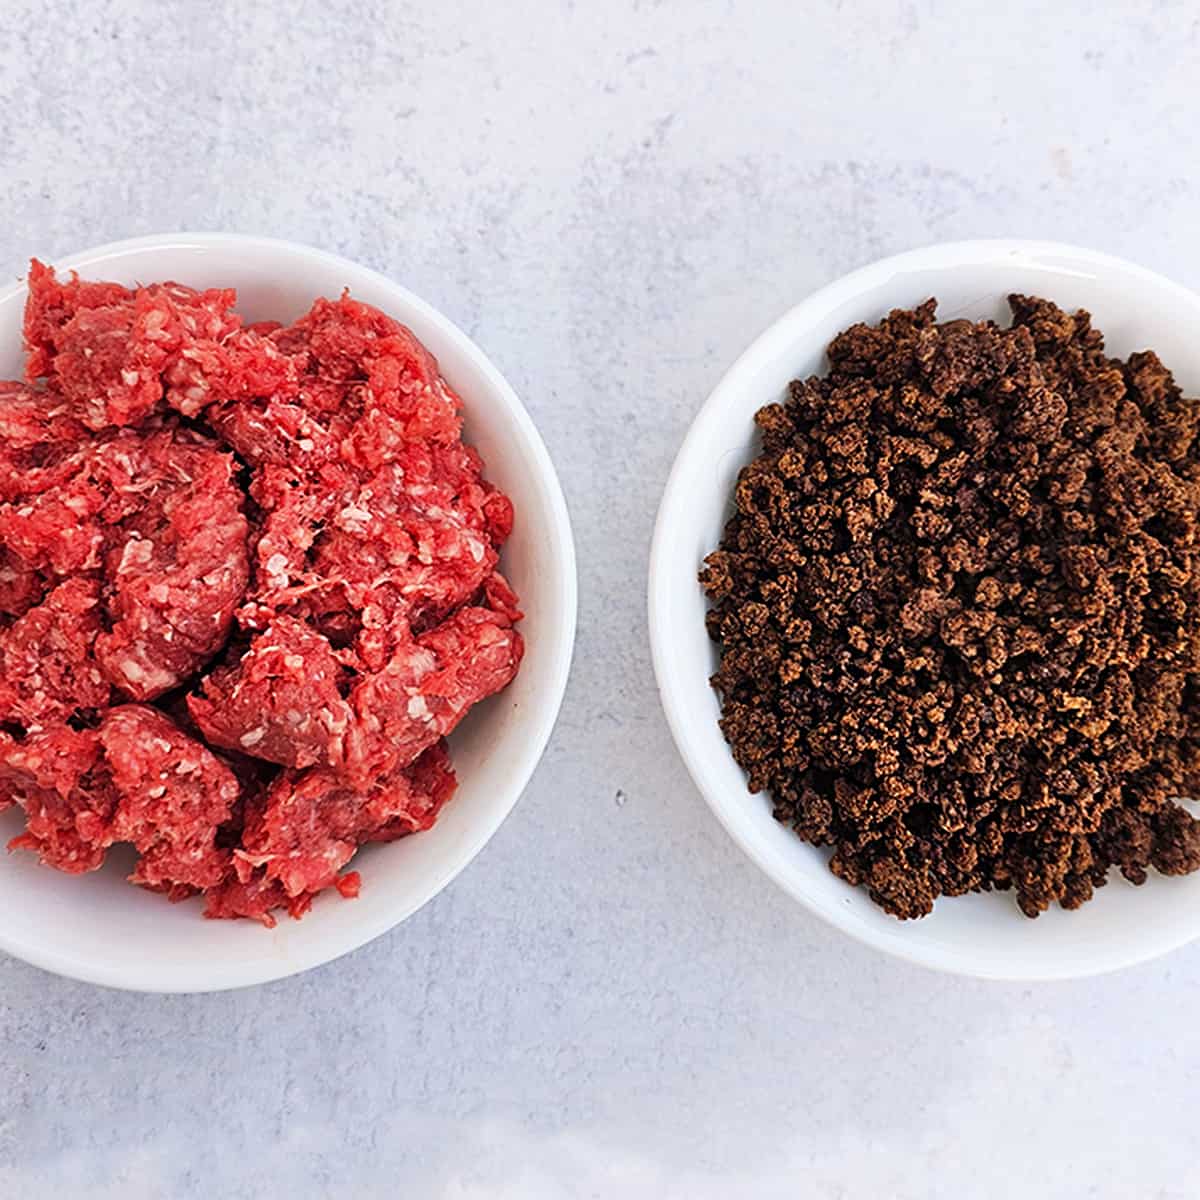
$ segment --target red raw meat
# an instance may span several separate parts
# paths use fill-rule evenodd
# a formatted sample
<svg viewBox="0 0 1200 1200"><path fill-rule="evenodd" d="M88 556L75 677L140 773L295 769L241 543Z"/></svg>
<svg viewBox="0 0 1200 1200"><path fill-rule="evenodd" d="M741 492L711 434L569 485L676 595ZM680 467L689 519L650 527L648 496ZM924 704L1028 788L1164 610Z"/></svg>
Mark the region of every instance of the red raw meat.
<svg viewBox="0 0 1200 1200"><path fill-rule="evenodd" d="M104 539L101 518L106 499L91 478L89 469L95 447L86 445L48 464L13 467L6 482L7 503L0 504L0 541L11 555L20 560L26 569L62 576L98 569Z"/></svg>
<svg viewBox="0 0 1200 1200"><path fill-rule="evenodd" d="M347 407L353 410L353 419L345 424L350 443L366 456L358 464L372 469L387 460L387 449L418 441L458 442L461 434L461 402L441 376L435 359L406 327L375 308L344 295L337 300L318 299L309 312L296 323L271 335L278 347L302 363L301 401L310 412L347 417ZM376 432L359 438L352 432L364 423Z"/></svg>
<svg viewBox="0 0 1200 1200"><path fill-rule="evenodd" d="M257 635L236 666L218 668L204 677L202 693L188 696L188 708L197 725L209 742L296 769L340 759L352 712L338 688L345 673L327 640L308 625L292 617L280 616Z"/></svg>
<svg viewBox="0 0 1200 1200"><path fill-rule="evenodd" d="M312 893L289 897L279 880L267 879L263 871L251 873L245 881L232 873L219 886L206 890L204 915L211 919L248 918L258 920L267 928L274 928L277 922L273 911L284 910L294 919L300 919L310 910L314 898ZM357 895L356 883L349 895Z"/></svg>
<svg viewBox="0 0 1200 1200"><path fill-rule="evenodd" d="M364 835L367 842L389 842L430 828L434 825L441 808L451 797L456 789L457 782L451 763L445 739L438 741L420 755L416 761L401 774L408 779L409 790L403 810L386 813L377 809L376 815L383 818ZM373 789L367 796L375 794Z"/></svg>
<svg viewBox="0 0 1200 1200"><path fill-rule="evenodd" d="M486 607L506 618L510 623L515 623L523 619L519 598L503 575L494 571L484 583L483 590Z"/></svg>
<svg viewBox="0 0 1200 1200"><path fill-rule="evenodd" d="M519 600L495 567L514 520L511 502L484 479L482 461L461 439L461 404L413 333L388 316L347 296L319 301L293 326L241 322L230 290L197 291L171 282L135 288L59 278L36 260L31 266L25 324L27 383L0 382L0 809L21 805L27 830L11 843L68 872L96 869L113 843L130 842L140 854L131 881L175 901L201 893L209 917L250 917L272 926L276 909L300 917L325 888L357 896L361 877L344 869L359 847L428 829L456 786L444 738L476 702L508 685L522 660Z"/></svg>
<svg viewBox="0 0 1200 1200"><path fill-rule="evenodd" d="M250 493L262 512L259 537L254 556L253 607L242 618L251 627L259 628L276 608L286 608L305 597L309 608L323 609L319 596L336 589L337 585L320 579L309 567L309 554L335 511L345 504L354 486L353 476L339 463L322 463L302 472L288 466L266 463L255 471Z"/></svg>
<svg viewBox="0 0 1200 1200"><path fill-rule="evenodd" d="M31 381L50 376L55 348L55 338L64 325L81 310L112 307L132 302L133 293L117 283L81 280L74 271L65 282L57 279L52 268L35 259L31 263L28 278L28 295L24 316L24 336L27 353L26 376Z"/></svg>
<svg viewBox="0 0 1200 1200"><path fill-rule="evenodd" d="M111 681L133 699L149 700L180 684L223 647L248 580L247 521L241 510L242 496L232 481L231 458L206 444L184 442L163 432L117 451L118 441L101 448L118 491L133 489L139 494L140 510L122 522L119 532L110 538L105 558L105 576L112 593L109 605L113 628L96 639L96 655Z"/></svg>
<svg viewBox="0 0 1200 1200"><path fill-rule="evenodd" d="M8 501L19 495L35 492L55 479L53 466L73 453L87 436L83 425L71 415L66 401L57 393L35 389L16 381L0 381L0 501Z"/></svg>
<svg viewBox="0 0 1200 1200"><path fill-rule="evenodd" d="M22 615L39 602L45 592L46 582L44 573L28 565L24 560L0 543L0 630L5 625L5 618L15 618Z"/></svg>
<svg viewBox="0 0 1200 1200"><path fill-rule="evenodd" d="M247 814L242 848L234 853L242 863L241 875L248 879L252 871L261 871L265 880L277 880L290 898L318 892L336 883L338 873L364 841L386 840L431 827L438 811L455 789L455 780L444 743L431 746L416 763L360 791L348 787L334 772L324 767L301 772L286 771Z"/></svg>
<svg viewBox="0 0 1200 1200"><path fill-rule="evenodd" d="M419 628L435 622L468 601L495 567L498 559L487 508L491 490L482 482L476 457L464 447L438 447L413 443L398 458L361 479L355 490L332 516L311 556L311 573L328 585L337 584L348 608L358 614L375 605L386 621L400 614Z"/></svg>
<svg viewBox="0 0 1200 1200"><path fill-rule="evenodd" d="M27 732L37 731L73 716L101 711L109 702L111 690L94 656L93 646L101 630L99 581L93 578L77 577L64 582L0 634L0 722L20 725Z"/></svg>
<svg viewBox="0 0 1200 1200"><path fill-rule="evenodd" d="M112 840L134 843L141 855L131 880L157 888L181 886L202 889L218 885L230 870L230 853L217 846L217 829L229 819L241 789L232 771L203 746L183 733L162 712L140 705L125 705L109 710L98 733L106 754L113 785L119 798L112 820Z"/></svg>
<svg viewBox="0 0 1200 1200"><path fill-rule="evenodd" d="M223 646L248 579L248 524L241 510L242 495L233 482L231 457L195 435L160 427L146 433L124 430L86 443L59 466L49 482L39 470L35 483L43 489L0 506L0 595L5 610L15 615L35 602L38 589L47 577L102 577L106 630L89 626L96 659L109 679L134 699L149 699L177 685Z"/></svg>
<svg viewBox="0 0 1200 1200"><path fill-rule="evenodd" d="M45 379L73 405L80 419L91 429L136 424L157 408L162 400L187 416L194 416L211 403L232 400L242 395L294 393L297 385L296 367L267 337L243 329L233 306L237 296L231 288L199 291L174 283L155 284L132 291L113 285L84 284L73 277L65 284L56 279L52 270L35 261L31 267L26 315L27 379Z"/></svg>
<svg viewBox="0 0 1200 1200"><path fill-rule="evenodd" d="M411 642L400 644L383 670L363 677L348 696L356 718L347 741L344 773L360 785L410 764L426 748L451 732L475 704L505 687L514 678L523 655L523 640L504 617L483 608L463 608L434 629Z"/></svg>
<svg viewBox="0 0 1200 1200"><path fill-rule="evenodd" d="M325 463L305 474L269 463L256 470L251 494L265 514L257 550L252 602L242 614L243 623L260 628L274 611L293 611L306 616L340 646L364 636L357 648L365 666L376 670L383 662L371 648L379 630L403 620L422 632L471 599L490 576L498 560L498 549L512 528L512 504L482 479L478 457L468 448L413 443L394 461L370 474L357 476L344 464Z"/></svg>
<svg viewBox="0 0 1200 1200"><path fill-rule="evenodd" d="M0 735L0 784L8 801L18 803L25 811L26 829L8 848L34 850L46 864L74 873L97 869L111 844L131 842L142 855L130 880L160 891L175 892L216 886L232 871L231 851L217 845L217 829L228 820L239 795L239 784L232 771L206 748L183 733L164 714L145 706L125 705L108 710L98 730L77 731L63 725L20 741Z"/></svg>
<svg viewBox="0 0 1200 1200"><path fill-rule="evenodd" d="M207 423L253 468L271 464L284 468L296 478L302 477L309 468L337 457L339 447L327 424L313 416L296 400L268 396L254 397L213 408L206 415Z"/></svg>
<svg viewBox="0 0 1200 1200"><path fill-rule="evenodd" d="M34 734L19 742L0 733L0 794L5 798L0 807L16 803L25 811L26 830L8 843L9 850L26 849L35 852L44 864L74 875L96 869L102 864L107 847L112 844L112 823L117 800L98 734L93 730L77 731L61 724L48 732Z"/></svg>

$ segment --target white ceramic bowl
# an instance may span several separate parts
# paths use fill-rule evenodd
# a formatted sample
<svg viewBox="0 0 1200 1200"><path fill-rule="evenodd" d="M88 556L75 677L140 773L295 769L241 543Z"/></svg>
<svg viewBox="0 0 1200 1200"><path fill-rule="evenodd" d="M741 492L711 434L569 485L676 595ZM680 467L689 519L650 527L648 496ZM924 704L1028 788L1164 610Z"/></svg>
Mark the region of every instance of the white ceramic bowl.
<svg viewBox="0 0 1200 1200"><path fill-rule="evenodd" d="M835 334L858 321L876 321L890 310L938 297L939 317L1008 320L1006 294L1021 292L1049 297L1068 309L1087 308L1106 335L1110 353L1122 356L1147 346L1157 350L1187 394L1200 395L1200 296L1149 271L1110 256L1061 244L998 240L948 244L905 253L851 273L798 304L757 340L725 375L694 421L675 462L658 515L650 565L649 616L655 667L663 705L676 742L697 786L732 837L767 874L811 911L858 939L915 963L985 978L1053 979L1089 975L1132 964L1176 948L1200 934L1200 874L1180 879L1154 877L1137 889L1115 875L1094 900L1072 914L1056 908L1032 922L1020 914L1010 893L940 899L931 917L901 924L827 871L828 853L807 845L773 818L766 796L752 796L717 726L719 702L707 683L718 657L703 628L706 602L696 576L702 560L718 543L736 474L755 452L753 415L760 406L782 398L788 381L826 370L825 347Z"/></svg>
<svg viewBox="0 0 1200 1200"><path fill-rule="evenodd" d="M123 881L130 862L119 853L94 875L70 877L39 866L31 854L0 854L0 948L51 971L100 984L149 991L179 992L223 989L273 980L326 962L389 930L445 887L483 847L515 804L544 750L564 694L575 631L576 583L573 542L564 497L543 442L511 387L468 337L428 304L375 272L325 252L277 240L218 234L176 234L124 241L55 261L56 268L125 283L171 279L199 287L236 286L240 311L251 319L294 319L318 296L338 296L344 288L408 325L435 355L447 380L464 399L466 438L481 450L489 477L512 498L518 520L501 562L522 600L527 651L517 680L501 694L479 705L450 739L460 788L432 830L388 845L368 847L354 860L363 880L361 896L350 902L326 894L299 923L283 917L272 931L248 921L205 921L197 900L174 906ZM21 322L25 291L23 282L0 293L0 379L21 376ZM0 816L0 845L20 830L21 815L12 810Z"/></svg>

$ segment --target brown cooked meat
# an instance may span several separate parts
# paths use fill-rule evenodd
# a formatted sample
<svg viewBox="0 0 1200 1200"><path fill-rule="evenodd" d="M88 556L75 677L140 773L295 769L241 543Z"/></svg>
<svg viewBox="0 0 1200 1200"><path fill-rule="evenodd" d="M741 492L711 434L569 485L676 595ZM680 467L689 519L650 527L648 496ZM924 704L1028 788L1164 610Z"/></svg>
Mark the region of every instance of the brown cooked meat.
<svg viewBox="0 0 1200 1200"><path fill-rule="evenodd" d="M935 320L935 301L841 333L829 346L829 374L792 383L787 401L757 413L763 452L738 477L734 513L700 577L711 600L708 629L720 646L721 727L754 792L769 791L776 816L813 844L832 847L831 869L898 918L926 915L938 896L1011 887L1026 915L1084 904L1114 866L1138 884L1151 868L1172 876L1200 868L1200 823L1174 801L1197 794L1200 666L1199 403L1185 398L1152 350L1112 360L1085 311L1070 315L1044 299L1013 295L1013 327Z"/></svg>

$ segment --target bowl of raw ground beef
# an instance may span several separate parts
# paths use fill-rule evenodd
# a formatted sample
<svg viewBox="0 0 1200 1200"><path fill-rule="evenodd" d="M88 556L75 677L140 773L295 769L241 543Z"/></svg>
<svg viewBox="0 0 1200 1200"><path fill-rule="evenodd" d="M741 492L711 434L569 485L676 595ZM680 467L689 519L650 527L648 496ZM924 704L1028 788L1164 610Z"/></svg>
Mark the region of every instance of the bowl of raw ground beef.
<svg viewBox="0 0 1200 1200"><path fill-rule="evenodd" d="M680 450L661 504L650 565L650 624L658 686L673 734L695 782L728 832L771 878L815 914L864 942L924 966L989 978L1068 978L1124 967L1176 948L1200 934L1200 835L1196 819L1200 570L1196 542L1200 373L1200 296L1142 268L1095 252L1043 242L985 241L930 247L867 266L815 293L771 327L732 367L700 411Z"/></svg>
<svg viewBox="0 0 1200 1200"><path fill-rule="evenodd" d="M112 986L161 991L211 990L268 981L326 962L395 926L443 888L485 844L519 798L548 740L565 687L575 628L575 558L565 503L546 449L517 396L482 352L443 315L379 274L323 252L268 239L202 233L131 240L41 264L0 296L0 487L0 836L0 948L59 973Z"/></svg>

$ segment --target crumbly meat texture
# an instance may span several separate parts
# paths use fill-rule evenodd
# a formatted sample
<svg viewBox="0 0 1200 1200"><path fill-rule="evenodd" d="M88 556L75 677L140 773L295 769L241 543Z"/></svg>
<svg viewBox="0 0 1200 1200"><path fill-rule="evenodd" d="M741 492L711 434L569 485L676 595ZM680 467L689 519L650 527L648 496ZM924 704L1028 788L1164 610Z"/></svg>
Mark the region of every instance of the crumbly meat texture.
<svg viewBox="0 0 1200 1200"><path fill-rule="evenodd" d="M112 840L112 823L118 800L98 733L94 730L76 730L62 723L46 731L32 734L20 741L0 733L0 808L18 804L24 812L25 830L8 843L9 850L33 851L43 864L67 873L78 874L98 869Z"/></svg>
<svg viewBox="0 0 1200 1200"><path fill-rule="evenodd" d="M326 417L341 434L349 459L368 469L381 465L390 455L415 442L458 443L461 435L461 402L442 377L435 359L406 327L378 310L344 295L337 300L317 299L309 312L292 326L275 331L270 337L281 350L296 357L301 365L301 403L315 415Z"/></svg>
<svg viewBox="0 0 1200 1200"><path fill-rule="evenodd" d="M325 595L336 590L342 605L357 615L375 609L387 621L401 615L418 629L431 626L470 600L497 565L499 547L512 529L511 503L484 483L478 456L462 445L450 448L415 445L394 460L364 476L328 524L311 557L311 572L326 582Z"/></svg>
<svg viewBox="0 0 1200 1200"><path fill-rule="evenodd" d="M142 705L122 705L108 711L98 733L107 758L112 781L119 798L112 824L113 840L132 843L141 853L132 880L153 887L203 889L219 885L231 869L230 852L218 846L218 830L229 820L241 790L232 769L201 744L185 734L163 713Z"/></svg>
<svg viewBox="0 0 1200 1200"><path fill-rule="evenodd" d="M282 886L274 881L266 881L261 874L244 882L233 873L217 887L204 892L204 916L210 919L237 919L246 918L258 920L267 928L274 928L277 924L276 912L283 910L294 919L300 919L310 910L313 897L305 896L290 902Z"/></svg>
<svg viewBox="0 0 1200 1200"><path fill-rule="evenodd" d="M92 430L137 424L164 403L191 418L212 403L232 400L246 394L286 394L296 388L295 365L266 337L244 328L233 308L235 293L228 289L195 290L176 283L154 284L132 290L113 284L84 283L73 276L60 282L51 269L36 261L31 266L24 332L27 351L27 380L43 380L70 403L77 417Z"/></svg>
<svg viewBox="0 0 1200 1200"><path fill-rule="evenodd" d="M0 507L1 598L11 618L35 608L40 595L60 579L81 587L86 581L102 603L84 615L88 656L110 682L130 699L149 700L179 685L222 648L232 627L234 609L243 600L249 572L249 526L243 511L244 498L234 482L232 457L205 439L169 424L144 430L120 430L86 441L50 472L38 467L25 488ZM2 637L9 645L26 634L16 625ZM20 684L5 665L0 686Z"/></svg>
<svg viewBox="0 0 1200 1200"><path fill-rule="evenodd" d="M104 498L92 484L88 468L96 451L84 427L70 415L60 397L12 383L0 386L0 548L9 564L44 577L63 576L96 568L104 542L99 517Z"/></svg>
<svg viewBox="0 0 1200 1200"><path fill-rule="evenodd" d="M104 566L111 630L97 638L96 653L111 682L137 701L151 699L179 685L221 649L230 634L234 611L244 594L249 572L247 541L249 530L230 457L208 445L193 445L163 431L126 450L118 439L103 449L116 489L137 489L142 506L108 536Z"/></svg>
<svg viewBox="0 0 1200 1200"><path fill-rule="evenodd" d="M359 650L367 660L379 629L403 621L419 633L434 626L472 599L495 570L500 548L512 529L512 502L484 481L478 456L467 447L413 444L394 460L376 470L357 472L343 463L325 465L299 481L290 470L269 464L257 470L251 493L266 514L255 558L255 581L243 620L254 628L281 611L300 614L341 645L359 642Z"/></svg>
<svg viewBox="0 0 1200 1200"><path fill-rule="evenodd" d="M484 608L467 607L421 637L399 643L383 669L363 676L350 692L349 701L355 717L347 737L344 763L339 764L345 776L360 786L367 780L385 776L412 763L423 750L451 732L477 702L504 689L517 673L524 652L523 640L507 618Z"/></svg>
<svg viewBox="0 0 1200 1200"><path fill-rule="evenodd" d="M139 853L131 882L176 901L202 894L207 917L247 917L271 926L279 909L299 918L326 888L353 898L362 881L347 865L359 846L428 829L455 787L444 738L474 703L509 683L521 660L519 599L495 568L513 522L512 505L484 478L482 461L461 442L460 403L411 331L351 297L319 301L294 325L242 322L229 290L198 291L172 283L133 288L57 276L35 261L26 311L27 380L0 383L0 809L21 806L27 827L10 845L67 872L94 870L114 843L131 843Z"/></svg>
<svg viewBox="0 0 1200 1200"><path fill-rule="evenodd" d="M85 427L72 414L69 405L59 393L31 387L18 381L0 381L0 502L6 502L25 492L41 490L37 481L51 482L54 477L54 467L71 454L86 437Z"/></svg>
<svg viewBox="0 0 1200 1200"><path fill-rule="evenodd" d="M79 466L78 441L86 435L82 425L68 415L59 397L32 390L20 384L0 382L0 629L43 599L58 573L69 572L94 560L102 544L94 523L89 518L89 505L72 498L69 506L61 495L48 503L40 497L74 475Z"/></svg>
<svg viewBox="0 0 1200 1200"><path fill-rule="evenodd" d="M763 452L739 475L733 516L701 576L711 601L708 630L720 646L721 726L754 791L770 792L777 817L814 844L832 847L831 869L898 917L920 917L943 895L1010 887L1026 915L1082 905L1115 867L1136 884L1153 868L1177 875L1200 868L1200 824L1174 799L1197 794L1200 654L1200 569L1196 533L1200 495L1199 404L1185 398L1153 352L1109 359L1087 313L1068 314L1044 299L1012 296L1013 327L936 321L934 302L844 331L829 347L829 375L793 383L787 400L758 412Z"/></svg>
<svg viewBox="0 0 1200 1200"><path fill-rule="evenodd" d="M210 743L295 769L339 760L353 713L340 690L347 673L326 638L306 623L292 617L280 616L255 637L238 662L216 669L204 677L200 690L186 699L193 720Z"/></svg>
<svg viewBox="0 0 1200 1200"><path fill-rule="evenodd" d="M27 826L8 848L33 850L45 864L75 874L100 867L109 847L118 842L132 843L140 855L130 881L164 892L194 891L217 886L233 872L232 853L218 844L218 831L229 819L239 796L239 783L228 766L159 711L141 705L121 705L107 710L97 729L75 730L63 724L19 741L0 735L0 784L8 801L22 806Z"/></svg>
<svg viewBox="0 0 1200 1200"><path fill-rule="evenodd" d="M277 881L291 899L335 886L340 872L363 842L386 841L431 827L456 785L445 743L439 742L427 749L416 762L359 790L348 786L338 773L326 768L284 772L248 810L241 848L236 852L241 882L249 882L257 873L267 882Z"/></svg>
<svg viewBox="0 0 1200 1200"><path fill-rule="evenodd" d="M40 603L30 608L7 629L0 630L0 723L18 727L24 732L36 732L74 718L91 718L108 706L112 689L95 656L95 642L102 633L100 583L96 578L74 577L54 588Z"/></svg>
<svg viewBox="0 0 1200 1200"><path fill-rule="evenodd" d="M450 733L474 704L505 687L515 675L523 654L523 641L512 625L512 613L468 606L422 636L397 638L381 670L358 673L342 666L329 641L307 624L287 616L276 618L253 642L237 663L217 670L204 679L203 692L187 698L191 716L210 742L293 768L323 766L358 790L411 765L425 749Z"/></svg>
<svg viewBox="0 0 1200 1200"><path fill-rule="evenodd" d="M299 394L285 402L250 400L215 409L210 418L252 469L251 494L262 515L262 534L256 549L251 599L243 618L250 627L261 627L278 611L299 610L331 638L347 644L367 630L402 617L421 632L468 601L495 567L500 546L512 530L512 503L484 479L479 455L461 442L460 402L438 374L435 361L403 325L344 296L338 301L319 300L297 324L270 335L281 348L294 355L300 372Z"/></svg>

